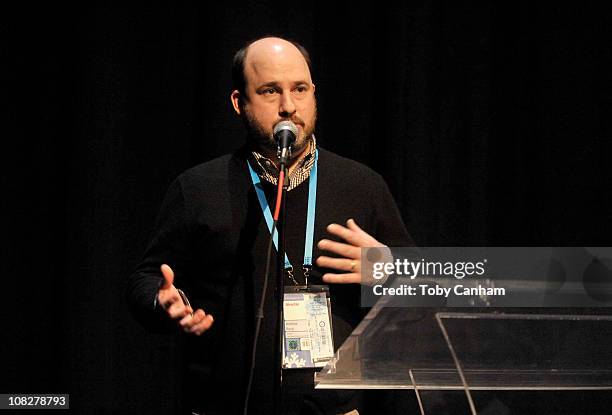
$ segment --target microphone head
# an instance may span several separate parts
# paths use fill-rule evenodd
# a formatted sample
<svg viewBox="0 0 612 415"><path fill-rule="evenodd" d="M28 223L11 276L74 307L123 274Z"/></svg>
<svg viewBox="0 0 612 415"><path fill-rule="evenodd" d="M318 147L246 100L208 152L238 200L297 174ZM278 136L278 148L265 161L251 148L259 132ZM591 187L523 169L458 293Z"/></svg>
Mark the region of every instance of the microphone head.
<svg viewBox="0 0 612 415"><path fill-rule="evenodd" d="M290 159L292 146L296 139L298 131L296 125L290 121L281 121L273 129L274 138L278 146L277 154L279 158L280 166L286 166Z"/></svg>
<svg viewBox="0 0 612 415"><path fill-rule="evenodd" d="M288 132L290 132L289 137L290 141L289 145L293 144L296 138L298 133L298 129L296 125L292 121L286 120L287 121L282 121L275 125L273 130L273 134L275 141L279 141L282 136L286 136Z"/></svg>

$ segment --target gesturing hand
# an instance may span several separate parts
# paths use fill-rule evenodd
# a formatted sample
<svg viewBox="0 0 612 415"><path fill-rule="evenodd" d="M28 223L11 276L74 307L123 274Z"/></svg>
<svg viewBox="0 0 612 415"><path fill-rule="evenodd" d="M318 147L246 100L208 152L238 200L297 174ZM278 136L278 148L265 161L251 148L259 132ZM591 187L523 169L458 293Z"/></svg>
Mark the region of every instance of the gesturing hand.
<svg viewBox="0 0 612 415"><path fill-rule="evenodd" d="M337 224L332 224L328 225L327 230L330 234L337 236L345 241L346 243L337 242L325 239L320 240L317 246L321 249L341 256L341 258L335 258L324 256L317 257L316 264L321 267L348 272L339 274L331 273L327 273L323 275L323 281L329 283L361 283L362 279L361 272L361 248L368 247L386 247L360 228L352 218L347 221L347 227Z"/></svg>
<svg viewBox="0 0 612 415"><path fill-rule="evenodd" d="M211 327L213 323L213 316L205 313L201 308L194 312L192 308L184 303L177 289L173 284L174 278L174 273L170 266L163 264L161 267L161 271L164 278L164 283L158 293L158 302L164 309L169 317L177 322L177 323L185 332L200 335Z"/></svg>

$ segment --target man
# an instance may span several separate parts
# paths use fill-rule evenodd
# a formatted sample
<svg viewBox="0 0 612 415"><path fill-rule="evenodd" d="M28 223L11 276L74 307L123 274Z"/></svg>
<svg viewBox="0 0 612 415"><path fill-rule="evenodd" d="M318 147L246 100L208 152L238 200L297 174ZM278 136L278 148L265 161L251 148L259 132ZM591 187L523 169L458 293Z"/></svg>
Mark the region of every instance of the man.
<svg viewBox="0 0 612 415"><path fill-rule="evenodd" d="M268 204L274 203L278 172L273 129L280 121L291 120L299 129L289 165L289 189L286 202L286 249L289 260L296 265L293 273L284 275L286 285L305 283L305 276L299 266L305 246L310 174L317 167L316 207L313 256L316 260L310 273L309 284L330 284L334 346L339 347L364 315L359 303L361 247L388 245L403 246L411 243L396 206L382 178L364 166L324 150L315 142L316 103L308 53L300 45L280 38L266 37L250 43L238 52L234 59L232 105L245 124L248 136L246 145L234 153L189 169L175 180L168 191L160 212L156 230L142 262L129 280L128 299L137 317L152 329L182 330L189 335L186 342L187 370L187 410L208 414L241 413L249 373L256 311L261 295L269 231L256 195L249 166L261 181ZM263 324L259 336L249 410L250 414L272 414L275 359L281 359L274 352L277 317L276 276L272 275L267 290ZM360 408L360 394L338 391L313 391L313 369L284 370L283 413L346 413ZM178 288L183 289L189 300L184 300Z"/></svg>

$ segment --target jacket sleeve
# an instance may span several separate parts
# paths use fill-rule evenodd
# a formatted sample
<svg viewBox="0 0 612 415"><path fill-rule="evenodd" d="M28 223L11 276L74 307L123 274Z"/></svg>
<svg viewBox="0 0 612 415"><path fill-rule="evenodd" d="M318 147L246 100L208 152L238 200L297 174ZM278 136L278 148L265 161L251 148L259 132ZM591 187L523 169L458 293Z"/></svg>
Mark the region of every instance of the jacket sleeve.
<svg viewBox="0 0 612 415"><path fill-rule="evenodd" d="M188 220L189 217L181 184L178 178L170 186L163 201L150 242L141 261L127 280L126 295L129 307L136 320L149 330L156 332L167 332L177 330L176 324L168 318L165 312L157 303L157 294L163 282L163 278L160 268L161 264L168 264L173 270L175 274L175 281L181 279L189 265L190 240Z"/></svg>
<svg viewBox="0 0 612 415"><path fill-rule="evenodd" d="M390 247L395 247L414 246L414 241L406 229L399 210L391 193L386 183L382 177L377 175L378 182L375 193L377 196L374 200L374 213L375 232L374 237L380 242Z"/></svg>

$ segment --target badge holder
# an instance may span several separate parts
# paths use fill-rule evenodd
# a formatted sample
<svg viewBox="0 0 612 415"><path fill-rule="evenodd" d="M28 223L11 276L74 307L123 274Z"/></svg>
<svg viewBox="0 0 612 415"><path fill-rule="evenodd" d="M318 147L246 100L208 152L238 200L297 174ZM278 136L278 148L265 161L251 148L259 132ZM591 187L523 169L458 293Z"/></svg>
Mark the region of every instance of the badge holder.
<svg viewBox="0 0 612 415"><path fill-rule="evenodd" d="M283 301L283 317L284 317L282 334L283 356L283 369L304 368L321 368L334 356L333 333L331 322L331 304L328 285L322 285L299 286L285 286Z"/></svg>

